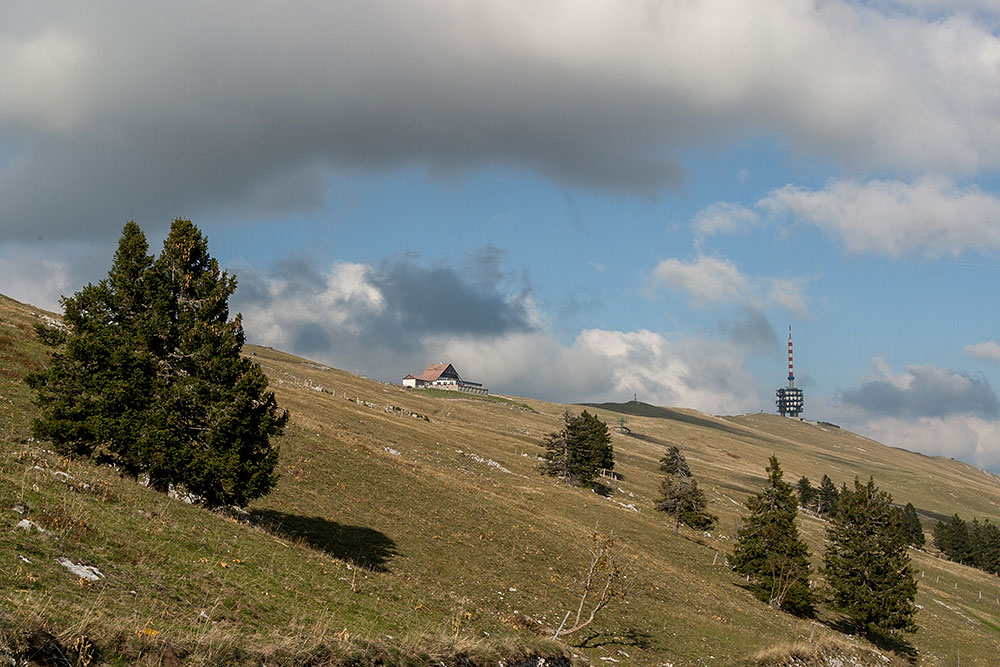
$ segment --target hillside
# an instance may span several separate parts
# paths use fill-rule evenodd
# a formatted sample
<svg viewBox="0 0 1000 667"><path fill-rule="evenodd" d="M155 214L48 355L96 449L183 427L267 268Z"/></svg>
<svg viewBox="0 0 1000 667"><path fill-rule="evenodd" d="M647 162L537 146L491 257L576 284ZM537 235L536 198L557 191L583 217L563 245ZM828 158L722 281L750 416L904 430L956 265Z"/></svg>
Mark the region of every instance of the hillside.
<svg viewBox="0 0 1000 667"><path fill-rule="evenodd" d="M825 652L867 664L886 664L869 644L830 629L836 619L826 611L816 621L797 619L758 603L724 564L745 497L762 486L768 456L777 455L789 481L829 474L837 484L870 475L900 503L913 502L929 530L935 518L954 514L1000 521L1000 480L960 462L896 450L835 427L758 414L721 418L679 409L628 415L629 434L613 433L617 471L623 475L607 498L538 475L536 458L544 434L557 428L566 406L528 399L488 400L403 390L274 350L250 346L244 348L268 373L281 405L293 415L281 445L280 482L275 492L233 517L214 514L122 479L112 470L61 458L28 437L33 408L22 374L44 362L47 351L35 338L31 326L49 314L0 296L0 653L65 655L64 664L426 664L435 659L448 664L510 664L529 655L562 656L595 664L676 665L777 664L797 652ZM1000 579L914 550L921 632L913 637L921 665L952 665L993 664L1000 639ZM619 537L632 585L627 599L610 607L587 629L553 644L536 630L556 626L576 603L573 591L595 524ZM721 522L715 533L672 535L667 518L651 510L659 481L657 463L667 443L680 445ZM825 522L802 514L799 523L819 564ZM69 572L57 559L97 568L102 577L93 582ZM593 407L610 425L618 424L621 413Z"/></svg>

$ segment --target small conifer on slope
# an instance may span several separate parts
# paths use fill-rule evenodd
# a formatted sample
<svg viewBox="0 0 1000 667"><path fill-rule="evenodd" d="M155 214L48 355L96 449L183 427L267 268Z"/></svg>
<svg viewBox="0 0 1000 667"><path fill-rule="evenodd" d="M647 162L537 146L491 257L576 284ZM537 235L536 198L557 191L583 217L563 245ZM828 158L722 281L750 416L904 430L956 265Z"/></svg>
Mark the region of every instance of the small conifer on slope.
<svg viewBox="0 0 1000 667"><path fill-rule="evenodd" d="M800 536L795 521L798 503L792 486L782 480L783 473L776 457L772 456L766 469L768 480L763 490L746 501L751 514L743 519L730 563L734 570L748 577L754 593L761 601L799 615L812 615L816 601L809 582L811 570L808 548Z"/></svg>
<svg viewBox="0 0 1000 667"><path fill-rule="evenodd" d="M667 453L660 461L660 470L666 473L660 484L660 496L655 502L655 508L674 517L673 533L677 534L681 523L697 530L710 530L719 518L707 512L708 501L692 476L688 465L678 447L670 446Z"/></svg>
<svg viewBox="0 0 1000 667"><path fill-rule="evenodd" d="M236 288L236 279L225 272L209 254L204 234L188 220L175 220L158 259L149 256L146 240L136 223L126 223L108 278L63 300L68 335L62 348L55 352L47 368L26 378L43 412L33 425L36 436L51 440L60 453L113 463L127 475L148 475L151 485L161 490L180 484L210 506L243 505L273 488L278 451L270 440L282 432L288 415L278 407L261 368L240 354L245 337L239 316L229 319L228 300Z"/></svg>

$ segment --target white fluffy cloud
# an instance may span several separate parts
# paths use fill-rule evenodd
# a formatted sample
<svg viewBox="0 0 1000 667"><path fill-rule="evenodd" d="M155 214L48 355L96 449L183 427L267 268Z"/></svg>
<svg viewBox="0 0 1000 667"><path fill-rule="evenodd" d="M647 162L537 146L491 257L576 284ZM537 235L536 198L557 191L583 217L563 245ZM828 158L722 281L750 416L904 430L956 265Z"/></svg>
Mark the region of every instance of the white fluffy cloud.
<svg viewBox="0 0 1000 667"><path fill-rule="evenodd" d="M807 304L802 289L805 279L763 278L744 274L735 263L728 259L702 254L690 263L673 258L661 261L655 268L653 274L656 285L664 288L683 291L689 295L692 307L705 308L715 305L733 303L754 307L770 304L775 304L801 316L807 315Z"/></svg>
<svg viewBox="0 0 1000 667"><path fill-rule="evenodd" d="M744 367L744 358L740 350L729 343L684 337L672 339L651 331L642 330L629 332L593 329L582 332L567 346L545 332L516 333L490 338L460 337L430 338L425 341L425 355L431 350L441 352L433 358L447 358L472 379L486 382L493 390L569 402L626 401L637 395L641 401L659 405L693 408L706 412L730 414L757 409L758 399L752 378Z"/></svg>
<svg viewBox="0 0 1000 667"><path fill-rule="evenodd" d="M749 136L776 136L796 154L818 154L851 168L963 174L1000 167L1000 126L995 122L1000 92L1000 40L992 24L975 12L939 15L844 0L708 1L527 0L475 3L436 0L311 3L288 7L221 0L210 5L183 0L165 4L6 4L0 12L0 194L4 232L13 237L84 235L128 219L170 219L181 201L188 216L227 206L258 216L320 206L327 169L422 164L446 170L495 163L524 167L560 183L647 195L683 183L682 156L694 147L723 144Z"/></svg>
<svg viewBox="0 0 1000 667"><path fill-rule="evenodd" d="M352 263L336 263L323 273L321 281L304 290L300 282L277 276L269 276L263 280L256 280L265 294L252 295L248 300L243 294L240 302L245 322L255 342L290 351L302 346L301 332L315 326L331 330L345 330L353 334L360 333L362 322L367 318L379 314L385 307L383 295L368 279L370 268L364 265Z"/></svg>
<svg viewBox="0 0 1000 667"><path fill-rule="evenodd" d="M957 255L969 249L1000 248L1000 198L974 187L962 188L947 180L936 178L923 178L910 183L898 181L833 181L821 190L811 191L789 185L772 192L756 204L773 216L786 216L798 221L816 225L838 240L851 252L874 252L895 256L916 253L931 255Z"/></svg>
<svg viewBox="0 0 1000 667"><path fill-rule="evenodd" d="M966 345L962 350L968 355L974 357L1000 363L1000 345L993 341L986 341L975 344Z"/></svg>
<svg viewBox="0 0 1000 667"><path fill-rule="evenodd" d="M716 202L698 212L691 223L699 237L717 234L726 234L749 231L760 223L760 215L755 211L740 205L728 202Z"/></svg>
<svg viewBox="0 0 1000 667"><path fill-rule="evenodd" d="M951 180L939 177L923 177L910 182L895 180L831 180L821 189L814 190L788 185L772 191L749 207L727 202L715 203L696 214L690 224L701 237L719 233L731 233L764 222L789 221L796 224L815 225L854 253L869 252L895 257L914 254L930 256L957 255L969 250L1000 249L1000 198L975 186L960 187Z"/></svg>

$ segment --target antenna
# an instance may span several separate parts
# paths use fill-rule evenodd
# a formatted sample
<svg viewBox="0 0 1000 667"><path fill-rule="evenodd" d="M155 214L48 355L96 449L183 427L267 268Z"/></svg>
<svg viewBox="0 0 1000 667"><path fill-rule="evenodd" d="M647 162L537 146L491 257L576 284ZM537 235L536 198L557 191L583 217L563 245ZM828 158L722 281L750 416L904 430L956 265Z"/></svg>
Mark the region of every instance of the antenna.
<svg viewBox="0 0 1000 667"><path fill-rule="evenodd" d="M792 339L791 326L789 326L788 347L788 388L794 388L793 356L793 343Z"/></svg>
<svg viewBox="0 0 1000 667"><path fill-rule="evenodd" d="M782 387L776 390L776 406L779 414L785 416L798 417L803 410L804 404L803 395L803 391L795 387L794 367L793 366L793 343L791 329L789 325L788 348L788 368L787 387Z"/></svg>

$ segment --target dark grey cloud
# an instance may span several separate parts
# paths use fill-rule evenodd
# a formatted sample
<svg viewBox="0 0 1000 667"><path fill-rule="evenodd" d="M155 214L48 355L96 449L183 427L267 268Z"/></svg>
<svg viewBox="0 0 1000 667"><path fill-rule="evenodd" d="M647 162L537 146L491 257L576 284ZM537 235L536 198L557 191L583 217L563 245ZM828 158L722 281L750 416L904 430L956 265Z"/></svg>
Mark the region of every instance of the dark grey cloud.
<svg viewBox="0 0 1000 667"><path fill-rule="evenodd" d="M846 404L876 416L916 418L921 417L944 417L950 415L972 415L985 418L1000 416L1000 400L986 379L962 372L927 366L910 366L904 376L869 381L856 388L840 392L840 399Z"/></svg>
<svg viewBox="0 0 1000 667"><path fill-rule="evenodd" d="M6 241L42 235L82 238L118 228L124 219L163 220L227 209L255 217L310 210L324 204L326 182L339 171L416 164L444 173L495 164L533 171L558 184L650 197L684 182L680 156L745 135L780 134L794 150L832 156L847 165L967 173L1000 165L1000 143L994 130L996 70L975 55L995 50L998 39L988 27L962 16L927 21L848 2L790 7L785 1L762 2L721 12L697 3L546 2L450 3L427 0L281 4L235 2L121 3L97 0L83 4L5 3L0 14L0 223ZM770 24L809 37L794 40L759 29Z"/></svg>
<svg viewBox="0 0 1000 667"><path fill-rule="evenodd" d="M371 322L372 327L394 341L398 337L428 334L497 335L530 328L528 315L524 302L519 299L512 299L497 291L496 284L487 280L488 276L479 275L476 282L470 282L458 269L445 265L426 267L408 259L385 263L370 276L371 283L383 294L387 308Z"/></svg>
<svg viewBox="0 0 1000 667"><path fill-rule="evenodd" d="M767 318L760 310L747 308L740 319L730 322L724 322L720 324L720 329L730 342L752 353L769 356L783 356L785 347L780 343L772 325Z"/></svg>
<svg viewBox="0 0 1000 667"><path fill-rule="evenodd" d="M503 262L505 252L490 245L457 262L459 266L422 264L414 255L388 259L375 267L341 263L325 270L308 256L286 258L265 272L247 266L236 270L241 285L232 299L233 310L245 313L249 341L270 344L354 371L362 359L369 373L390 379L402 368L426 363L427 339L461 337L485 341L508 334L535 332L530 311L530 291Z"/></svg>

